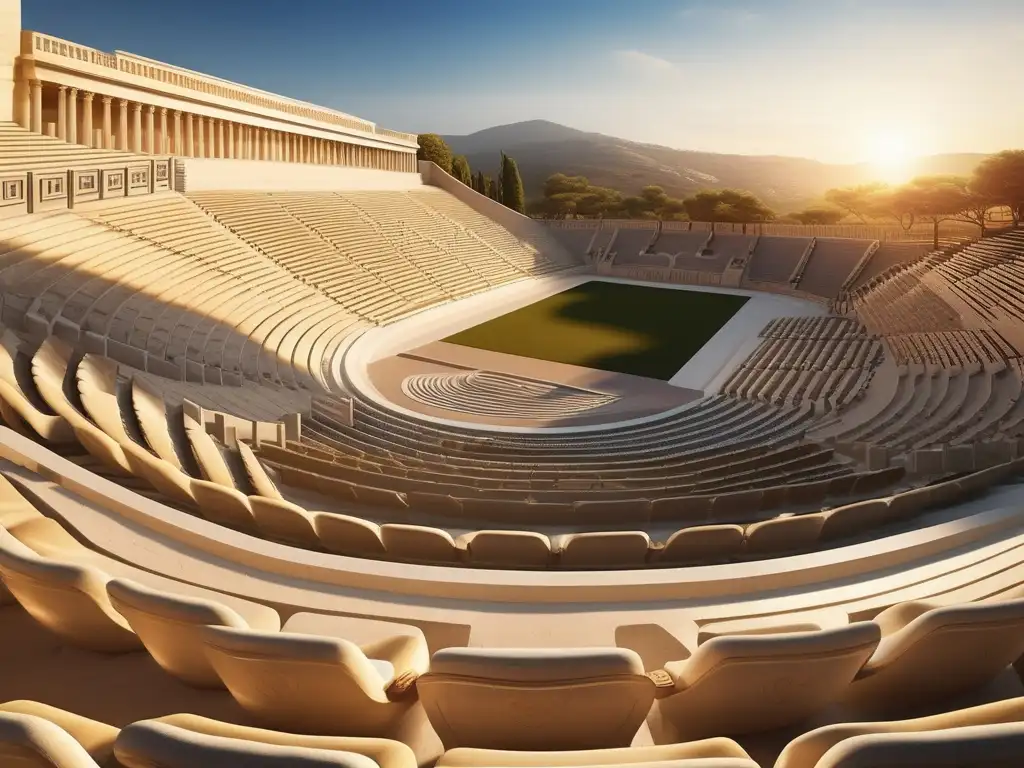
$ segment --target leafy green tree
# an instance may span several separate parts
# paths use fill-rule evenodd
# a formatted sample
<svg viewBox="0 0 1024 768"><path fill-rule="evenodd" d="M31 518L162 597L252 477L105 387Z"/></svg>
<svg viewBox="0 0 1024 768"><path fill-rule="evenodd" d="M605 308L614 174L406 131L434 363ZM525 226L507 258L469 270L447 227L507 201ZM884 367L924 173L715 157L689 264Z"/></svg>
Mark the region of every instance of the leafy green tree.
<svg viewBox="0 0 1024 768"><path fill-rule="evenodd" d="M578 218L617 217L624 215L622 211L622 196L618 191L609 188L593 186L585 176L569 176L559 173L551 176L545 181L542 200L530 205L531 212L548 218Z"/></svg>
<svg viewBox="0 0 1024 768"><path fill-rule="evenodd" d="M886 205L891 215L898 219L905 229L909 230L916 223L924 221L933 225L933 248L937 250L939 246L939 227L942 222L956 218L969 205L966 180L961 177L940 175L918 177L888 193Z"/></svg>
<svg viewBox="0 0 1024 768"><path fill-rule="evenodd" d="M843 211L833 208L822 206L808 207L802 211L790 214L790 217L801 224L810 225L833 225L838 223L845 215Z"/></svg>
<svg viewBox="0 0 1024 768"><path fill-rule="evenodd" d="M1014 228L1019 227L1024 213L1024 150L1016 149L1003 151L988 157L979 164L971 181L971 187L976 193L998 205L1007 207L1010 211Z"/></svg>
<svg viewBox="0 0 1024 768"><path fill-rule="evenodd" d="M473 178L473 189L479 193L486 195L486 188L485 177L482 171L477 171Z"/></svg>
<svg viewBox="0 0 1024 768"><path fill-rule="evenodd" d="M519 213L524 214L526 209L525 204L525 194L521 177L515 160L502 152L502 167L501 172L503 197L502 201L505 206Z"/></svg>
<svg viewBox="0 0 1024 768"><path fill-rule="evenodd" d="M489 176L483 176L483 187L482 194L491 199L494 199L494 180Z"/></svg>
<svg viewBox="0 0 1024 768"><path fill-rule="evenodd" d="M472 187L473 183L472 175L468 161L464 156L460 155L453 158L452 165L452 176L467 186Z"/></svg>
<svg viewBox="0 0 1024 768"><path fill-rule="evenodd" d="M452 152L446 142L436 133L421 134L417 137L419 148L417 155L418 160L430 161L436 164L447 173L452 173Z"/></svg>
<svg viewBox="0 0 1024 768"><path fill-rule="evenodd" d="M755 196L747 192L725 189L727 190L703 190L681 201L690 220L716 223L750 223L774 219L774 212Z"/></svg>
<svg viewBox="0 0 1024 768"><path fill-rule="evenodd" d="M881 182L875 182L867 184L828 190L825 195L825 200L834 207L847 214L855 216L864 224L868 218L879 215L880 193L888 192L888 185Z"/></svg>

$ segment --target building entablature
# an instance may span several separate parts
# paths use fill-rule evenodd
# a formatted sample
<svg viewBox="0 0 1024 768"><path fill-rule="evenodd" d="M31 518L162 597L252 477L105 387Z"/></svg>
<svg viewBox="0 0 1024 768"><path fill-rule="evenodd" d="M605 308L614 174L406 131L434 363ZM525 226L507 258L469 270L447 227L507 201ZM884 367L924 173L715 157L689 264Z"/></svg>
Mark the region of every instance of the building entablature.
<svg viewBox="0 0 1024 768"><path fill-rule="evenodd" d="M399 152L416 152L416 135L379 128L373 123L339 112L123 52L107 53L26 29L22 35L16 78L23 87L26 82L42 81L172 110L177 110L208 118L246 124L255 127Z"/></svg>

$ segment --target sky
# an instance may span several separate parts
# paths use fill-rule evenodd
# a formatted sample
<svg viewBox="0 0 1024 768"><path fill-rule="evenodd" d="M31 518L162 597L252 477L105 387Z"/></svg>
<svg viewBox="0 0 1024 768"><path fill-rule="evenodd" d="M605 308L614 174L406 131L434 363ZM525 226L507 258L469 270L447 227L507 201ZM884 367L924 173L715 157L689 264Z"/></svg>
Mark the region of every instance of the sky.
<svg viewBox="0 0 1024 768"><path fill-rule="evenodd" d="M904 156L956 152L990 152L1024 145L1024 0L517 0L508 3L495 0L173 0L22 0L23 26L106 51L126 51L347 112L396 130L460 135L507 123L541 118L590 131L682 149L744 154L802 156L829 162L883 162Z"/></svg>

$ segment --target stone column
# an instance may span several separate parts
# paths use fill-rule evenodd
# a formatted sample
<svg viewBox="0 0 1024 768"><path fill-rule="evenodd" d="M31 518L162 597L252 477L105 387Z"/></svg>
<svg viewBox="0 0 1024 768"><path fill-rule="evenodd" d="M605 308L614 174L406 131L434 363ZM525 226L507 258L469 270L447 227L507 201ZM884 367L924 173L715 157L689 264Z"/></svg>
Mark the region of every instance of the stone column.
<svg viewBox="0 0 1024 768"><path fill-rule="evenodd" d="M38 80L31 80L29 84L30 92L30 101L29 130L35 133L42 133L42 83Z"/></svg>
<svg viewBox="0 0 1024 768"><path fill-rule="evenodd" d="M170 151L177 155L185 155L182 138L182 132L181 113L178 109L173 111L173 146Z"/></svg>
<svg viewBox="0 0 1024 768"><path fill-rule="evenodd" d="M142 104L137 102L133 102L132 107L132 151L138 153L142 153Z"/></svg>
<svg viewBox="0 0 1024 768"><path fill-rule="evenodd" d="M218 156L222 158L227 158L228 156L226 150L224 124L224 120L217 120L217 134Z"/></svg>
<svg viewBox="0 0 1024 768"><path fill-rule="evenodd" d="M114 148L114 144L112 131L111 108L112 97L108 96L102 96L102 116L101 120L102 142L102 148L110 150Z"/></svg>
<svg viewBox="0 0 1024 768"><path fill-rule="evenodd" d="M231 122L227 122L227 157L230 159L235 159L235 143L234 139L235 129L235 124Z"/></svg>
<svg viewBox="0 0 1024 768"><path fill-rule="evenodd" d="M118 103L119 107L119 120L118 149L121 151L128 151L129 147L128 138L128 102L124 99L119 99Z"/></svg>
<svg viewBox="0 0 1024 768"><path fill-rule="evenodd" d="M67 94L67 111L66 115L67 119L66 139L69 143L74 144L78 143L77 138L77 129L78 125L77 112L77 96L78 92L77 88L69 87Z"/></svg>
<svg viewBox="0 0 1024 768"><path fill-rule="evenodd" d="M203 158L207 157L205 135L205 117L201 116L197 116L198 128L197 132L198 136L198 143L196 149L196 157Z"/></svg>
<svg viewBox="0 0 1024 768"><path fill-rule="evenodd" d="M207 157L214 158L218 157L217 150L215 128L215 122L214 118L207 118L206 122L207 128L207 142L208 148Z"/></svg>
<svg viewBox="0 0 1024 768"><path fill-rule="evenodd" d="M195 157L194 121L192 113L186 113L185 120L185 155L188 157Z"/></svg>
<svg viewBox="0 0 1024 768"><path fill-rule="evenodd" d="M144 150L148 154L155 154L156 141L155 140L155 119L154 117L156 109L154 105L146 105L145 140Z"/></svg>
<svg viewBox="0 0 1024 768"><path fill-rule="evenodd" d="M169 140L168 133L167 108L161 106L160 111L158 153L165 154L169 154Z"/></svg>
<svg viewBox="0 0 1024 768"><path fill-rule="evenodd" d="M94 93L83 90L82 117L82 142L85 146L94 147L93 116L93 105Z"/></svg>
<svg viewBox="0 0 1024 768"><path fill-rule="evenodd" d="M67 134L66 130L67 124L67 87L59 84L58 89L58 96L57 133L57 139L66 140Z"/></svg>

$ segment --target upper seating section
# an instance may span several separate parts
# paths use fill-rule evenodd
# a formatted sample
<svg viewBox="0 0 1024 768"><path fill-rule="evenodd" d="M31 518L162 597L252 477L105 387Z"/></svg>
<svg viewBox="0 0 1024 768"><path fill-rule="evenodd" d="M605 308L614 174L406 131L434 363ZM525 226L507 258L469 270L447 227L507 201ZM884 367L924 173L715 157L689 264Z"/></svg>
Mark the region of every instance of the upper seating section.
<svg viewBox="0 0 1024 768"><path fill-rule="evenodd" d="M794 270L811 243L811 238L791 237L761 236L754 251L753 256L747 271L747 276L750 280L769 282L788 283Z"/></svg>
<svg viewBox="0 0 1024 768"><path fill-rule="evenodd" d="M830 299L836 298L845 281L874 241L851 239L818 237L803 272L797 287L803 291Z"/></svg>
<svg viewBox="0 0 1024 768"><path fill-rule="evenodd" d="M546 274L561 268L499 226L441 190L407 192L266 193L254 192L196 192L188 197L243 240L314 287L371 322L384 322L443 301L459 298L515 280Z"/></svg>
<svg viewBox="0 0 1024 768"><path fill-rule="evenodd" d="M95 167L101 165L125 164L143 159L139 155L117 151L91 148L77 144L71 144L56 138L30 132L14 123L0 121L0 173L11 172L37 171Z"/></svg>
<svg viewBox="0 0 1024 768"><path fill-rule="evenodd" d="M924 256L929 247L919 243L905 243L897 241L885 241L880 244L849 288L855 290L863 286L884 272L895 267L909 263Z"/></svg>

